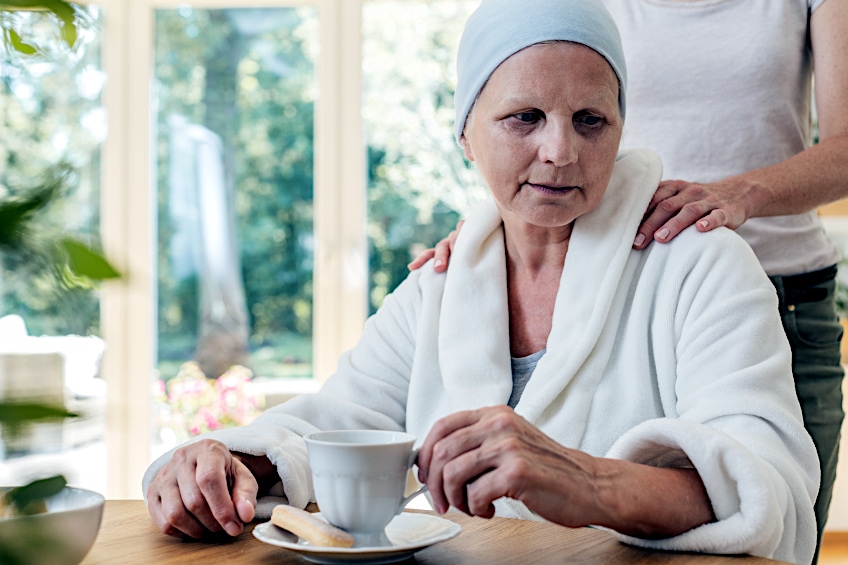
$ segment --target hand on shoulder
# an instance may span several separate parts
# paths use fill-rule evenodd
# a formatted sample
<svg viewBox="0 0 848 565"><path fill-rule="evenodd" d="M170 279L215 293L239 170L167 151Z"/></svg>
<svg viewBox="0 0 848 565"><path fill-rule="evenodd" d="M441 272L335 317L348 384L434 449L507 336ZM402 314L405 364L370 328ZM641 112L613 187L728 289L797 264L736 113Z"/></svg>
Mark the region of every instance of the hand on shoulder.
<svg viewBox="0 0 848 565"><path fill-rule="evenodd" d="M765 190L761 187L732 179L728 179L715 183L697 183L680 180L667 180L660 183L650 202L632 246L636 249L644 249L653 240L663 243L669 242L689 226L696 225L696 229L701 232L706 232L722 226L735 230L755 213L754 197Z"/></svg>

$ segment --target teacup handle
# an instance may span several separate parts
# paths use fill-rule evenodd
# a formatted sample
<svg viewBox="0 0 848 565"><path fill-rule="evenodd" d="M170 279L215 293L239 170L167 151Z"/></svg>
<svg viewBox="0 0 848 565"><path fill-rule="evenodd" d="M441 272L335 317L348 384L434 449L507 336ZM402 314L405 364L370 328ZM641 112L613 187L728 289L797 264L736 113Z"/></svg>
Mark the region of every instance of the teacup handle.
<svg viewBox="0 0 848 565"><path fill-rule="evenodd" d="M400 514L411 500L421 494L429 491L427 485L423 485L412 493L401 500L395 514ZM418 456L419 449L414 449L410 454L407 467L411 468Z"/></svg>

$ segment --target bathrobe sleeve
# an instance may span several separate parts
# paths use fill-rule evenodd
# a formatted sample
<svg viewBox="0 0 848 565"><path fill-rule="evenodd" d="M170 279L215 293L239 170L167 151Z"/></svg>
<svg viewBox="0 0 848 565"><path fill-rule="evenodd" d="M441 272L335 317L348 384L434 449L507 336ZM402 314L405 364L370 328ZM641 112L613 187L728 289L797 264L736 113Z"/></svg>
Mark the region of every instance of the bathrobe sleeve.
<svg viewBox="0 0 848 565"><path fill-rule="evenodd" d="M706 487L717 520L670 539L648 540L620 535L621 541L645 547L723 553L748 553L800 563L810 563L816 539L813 505L819 485L818 461L814 445L804 428L791 372L790 349L781 324L776 293L749 250L735 233L722 229L707 237L690 229L679 236L675 246L655 246L645 269L659 273L654 317L648 334L657 342L670 339L672 343L654 343L660 392L667 418L648 420L634 427L616 441L607 456L658 466L695 466Z"/></svg>
<svg viewBox="0 0 848 565"><path fill-rule="evenodd" d="M415 335L416 321L422 300L418 281L421 276L439 278L428 265L409 276L393 293L387 296L382 306L366 323L363 334L356 346L341 356L336 372L316 394L305 394L265 411L249 425L210 432L194 438L183 445L206 439L220 440L232 451L253 455L265 455L276 467L281 480L283 493L291 505L304 508L313 497L306 447L302 436L313 431L335 429L367 429L404 430L410 371L415 350ZM159 471L171 458L176 447L155 460L145 473L142 484L145 501L150 483Z"/></svg>

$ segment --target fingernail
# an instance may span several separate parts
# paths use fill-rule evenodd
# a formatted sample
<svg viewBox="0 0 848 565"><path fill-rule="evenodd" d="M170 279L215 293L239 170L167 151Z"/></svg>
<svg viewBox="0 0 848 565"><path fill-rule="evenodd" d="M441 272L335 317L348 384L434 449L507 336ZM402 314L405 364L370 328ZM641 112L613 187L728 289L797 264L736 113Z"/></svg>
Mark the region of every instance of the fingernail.
<svg viewBox="0 0 848 565"><path fill-rule="evenodd" d="M224 525L225 530L230 536L234 537L240 533L240 528L235 522L231 521Z"/></svg>
<svg viewBox="0 0 848 565"><path fill-rule="evenodd" d="M442 266L443 262L442 260L436 260L434 264L434 267L438 267Z"/></svg>
<svg viewBox="0 0 848 565"><path fill-rule="evenodd" d="M640 233L638 233L634 241L634 246L639 246L643 244L646 238L644 234Z"/></svg>
<svg viewBox="0 0 848 565"><path fill-rule="evenodd" d="M660 239L664 239L665 238L669 235L670 231L666 228L663 228L656 232L655 237Z"/></svg>
<svg viewBox="0 0 848 565"><path fill-rule="evenodd" d="M703 221L699 222L699 225L705 228L706 228L709 226L709 222L706 220L701 220Z"/></svg>

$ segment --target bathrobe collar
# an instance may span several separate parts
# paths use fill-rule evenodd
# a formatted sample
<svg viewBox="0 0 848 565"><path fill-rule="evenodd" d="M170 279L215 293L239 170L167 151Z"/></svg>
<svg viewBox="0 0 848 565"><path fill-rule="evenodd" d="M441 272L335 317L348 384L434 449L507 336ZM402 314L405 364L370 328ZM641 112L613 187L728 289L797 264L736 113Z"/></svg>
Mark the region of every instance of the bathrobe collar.
<svg viewBox="0 0 848 565"><path fill-rule="evenodd" d="M654 154L646 151L631 151L618 158L607 190L598 207L575 221L557 295L546 353L539 363L515 411L535 423L558 397L580 413L589 411L592 395L602 374L592 371L593 355L608 317L613 299L631 253L636 231L661 176L661 163ZM465 410L507 403L512 387L504 239L502 222L494 202L489 199L468 218L457 240L445 284L439 326L439 365L452 410ZM578 442L583 432L582 428L573 430L571 439ZM572 413L571 422L586 422L576 413ZM477 339L468 339L469 335L481 336Z"/></svg>

